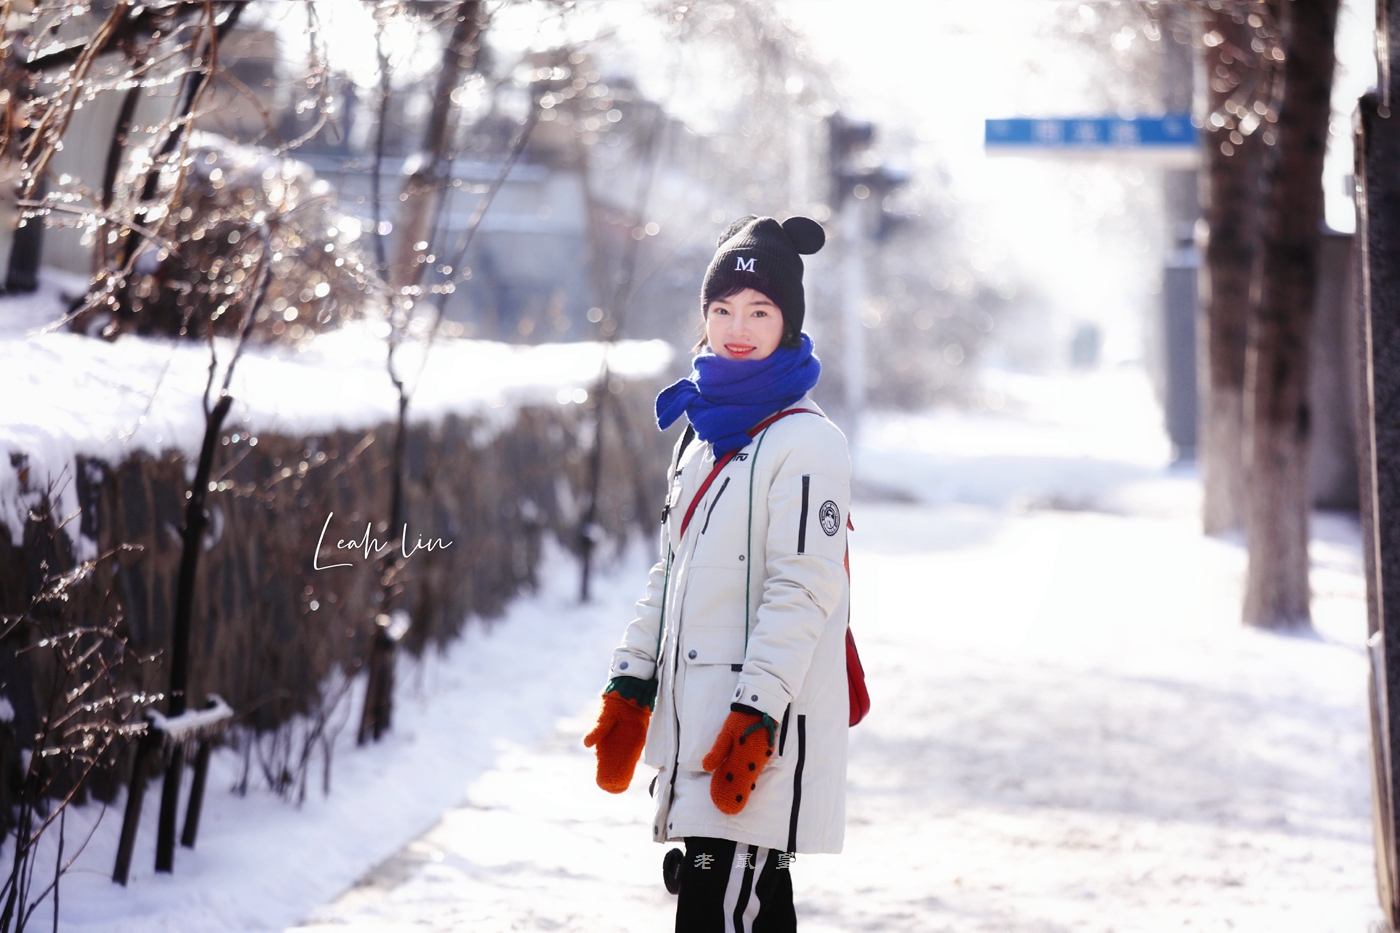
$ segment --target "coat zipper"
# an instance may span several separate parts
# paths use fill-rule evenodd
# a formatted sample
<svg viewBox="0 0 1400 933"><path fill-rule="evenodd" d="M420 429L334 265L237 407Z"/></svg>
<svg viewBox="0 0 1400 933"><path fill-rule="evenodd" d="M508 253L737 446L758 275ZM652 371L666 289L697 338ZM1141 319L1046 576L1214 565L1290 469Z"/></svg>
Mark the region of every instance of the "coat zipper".
<svg viewBox="0 0 1400 933"><path fill-rule="evenodd" d="M726 477L711 503L706 515L706 519L701 532L701 536L707 531L711 516L719 500L730 481L730 477Z"/></svg>
<svg viewBox="0 0 1400 933"><path fill-rule="evenodd" d="M679 644L679 628L676 632L675 649L673 653L673 672L670 684L675 733L673 739L674 753L668 792L668 800L665 820L666 824L660 841L668 840L671 824L670 813L674 804L675 784L678 771L680 736L680 721L674 685L678 670Z"/></svg>
<svg viewBox="0 0 1400 933"><path fill-rule="evenodd" d="M669 684L674 727L673 745L674 749L668 793L664 833L660 841L665 841L669 836L671 824L670 813L674 803L676 777L678 773L681 725L675 683L678 673L680 649L680 635L684 616L677 612L676 623L673 627L673 669ZM667 532L669 538L669 528Z"/></svg>

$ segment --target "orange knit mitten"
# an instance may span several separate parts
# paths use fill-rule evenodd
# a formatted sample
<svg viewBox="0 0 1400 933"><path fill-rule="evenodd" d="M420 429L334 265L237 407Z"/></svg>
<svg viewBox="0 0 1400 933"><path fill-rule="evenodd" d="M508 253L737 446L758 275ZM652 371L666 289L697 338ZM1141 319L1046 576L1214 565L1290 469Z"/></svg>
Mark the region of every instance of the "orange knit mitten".
<svg viewBox="0 0 1400 933"><path fill-rule="evenodd" d="M777 726L772 718L756 710L734 704L712 748L702 761L703 769L713 772L710 791L713 802L722 813L734 815L742 811L750 794L756 787L756 780L773 756Z"/></svg>
<svg viewBox="0 0 1400 933"><path fill-rule="evenodd" d="M655 681L643 682L635 678L615 678L604 692L602 706L595 728L583 739L586 747L596 747L597 762L596 781L600 788L614 794L624 793L629 786L644 746L655 693ZM618 681L637 681L632 685L619 685ZM642 685L641 695L632 687ZM644 687L650 684L650 698Z"/></svg>

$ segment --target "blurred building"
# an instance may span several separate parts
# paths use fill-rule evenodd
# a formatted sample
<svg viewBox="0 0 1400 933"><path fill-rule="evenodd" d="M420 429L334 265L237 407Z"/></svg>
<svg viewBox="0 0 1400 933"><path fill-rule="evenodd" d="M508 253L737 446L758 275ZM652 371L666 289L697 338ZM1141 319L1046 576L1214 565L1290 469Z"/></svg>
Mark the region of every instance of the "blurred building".
<svg viewBox="0 0 1400 933"><path fill-rule="evenodd" d="M470 272L444 301L444 319L461 326L463 335L511 341L595 339L600 336L660 337L682 345L691 341L701 277L713 250L712 233L729 220L715 205L750 199L769 204L765 213L782 209L788 192L773 201L766 191L729 191L743 177L724 170L731 157L714 138L698 134L639 93L629 76L612 75L589 82L585 92L596 103L589 109L548 106L481 220L466 252L457 259L482 198L501 171L529 101L523 88L501 81L474 114L464 116L430 254L435 257L429 285ZM366 229L391 235L400 190L420 157L412 150L422 131L406 114L426 114L426 87L396 92L388 104L383 154L376 154L377 133L355 131L378 122L379 97L338 81L337 117L294 152L338 190L342 209L356 213ZM304 129L308 116L284 122L283 136ZM380 202L376 218L374 188L377 163ZM819 150L808 142L800 150L810 154ZM822 132L814 122L807 132Z"/></svg>
<svg viewBox="0 0 1400 933"><path fill-rule="evenodd" d="M683 346L693 341L700 279L713 249L713 233L741 212L731 206L752 204L755 213L780 213L799 192L787 179L776 193L760 170L733 171L748 155L731 140L698 134L638 92L628 75L602 75L586 60L571 67L583 86L571 100L557 91L480 223L461 262L456 257L487 189L498 176L530 103L526 89L499 75L473 79L481 100L463 108L431 253L436 257L428 284L459 278L444 303L444 317L467 335L512 341L595 339L600 336L662 337ZM391 237L404 178L414 169L431 91L429 80L395 91L381 112L379 95L336 73L325 77L326 118L315 109L315 94L293 95L296 66L285 60L274 30L235 28L221 41L222 74L197 111L196 128L238 142L286 150L332 185L341 210L362 220L366 255L374 256L374 236ZM52 162L52 178L63 185L99 189L124 95L106 91L77 112L63 152ZM43 230L42 265L84 278L95 271L94 232L77 225ZM820 176L820 120L785 128L805 179ZM155 127L169 116L179 84L155 96L142 93L134 124ZM383 152L376 152L380 114L384 115ZM491 68L489 47L478 64Z"/></svg>
<svg viewBox="0 0 1400 933"><path fill-rule="evenodd" d="M264 29L234 29L220 42L219 53L223 73L212 83L209 103L200 109L196 127L240 141L265 145L278 145L277 116L279 107L277 81L279 46L276 32Z"/></svg>

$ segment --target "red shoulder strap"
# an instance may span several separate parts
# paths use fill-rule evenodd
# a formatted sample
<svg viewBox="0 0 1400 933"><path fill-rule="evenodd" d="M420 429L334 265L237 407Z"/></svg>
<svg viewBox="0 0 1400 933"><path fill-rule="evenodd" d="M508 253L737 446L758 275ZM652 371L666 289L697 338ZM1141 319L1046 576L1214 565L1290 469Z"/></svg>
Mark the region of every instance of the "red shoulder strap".
<svg viewBox="0 0 1400 933"><path fill-rule="evenodd" d="M721 470L730 462L739 451L737 449L727 453L718 460L697 491L683 518L681 529L681 537L685 534L696 508ZM746 432L751 439L775 422L790 415L801 413L821 414L814 409L797 408L781 411L765 419Z"/></svg>

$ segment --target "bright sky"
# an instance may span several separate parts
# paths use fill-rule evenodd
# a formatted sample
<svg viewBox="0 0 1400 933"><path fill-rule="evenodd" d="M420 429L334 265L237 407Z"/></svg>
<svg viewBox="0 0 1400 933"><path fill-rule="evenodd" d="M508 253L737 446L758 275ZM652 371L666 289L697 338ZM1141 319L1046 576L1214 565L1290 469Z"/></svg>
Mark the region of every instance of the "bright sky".
<svg viewBox="0 0 1400 933"><path fill-rule="evenodd" d="M850 6L833 0L791 0L786 9L810 37L815 51L830 62L852 109L884 125L912 124L922 145L912 156L918 168L945 167L967 223L966 235L979 238L994 257L1007 259L1047 297L1062 336L1079 321L1095 321L1105 328L1109 357L1132 358L1141 354L1141 312L1155 286L1159 231L1143 225L1143 208L1156 204L1155 173L1130 166L986 158L982 145L985 118L1020 115L1066 115L1092 112L1083 64L1048 28L1057 4L1043 0L981 0L975 4L945 0L863 0L860 16L849 16Z"/></svg>
<svg viewBox="0 0 1400 933"><path fill-rule="evenodd" d="M981 146L985 118L1020 115L1080 115L1094 112L1094 73L1085 67L1083 52L1054 37L1046 27L1056 9L1095 6L1046 0L861 0L858 16L846 0L786 0L785 8L831 65L854 108L884 124L911 123L927 146L920 161L938 160L946 167L970 217L1000 243L1010 257L1050 291L1062 327L1075 319L1096 320L1107 328L1109 357L1137 355L1143 312L1154 306L1160 230L1142 229L1132 222L1131 209L1154 198L1155 173L1124 167L986 157ZM1333 143L1324 180L1330 225L1348 231L1354 227L1353 207L1343 178L1352 171L1351 116L1357 97L1376 80L1372 36L1374 9L1371 0L1344 0L1337 41L1339 62L1334 91Z"/></svg>
<svg viewBox="0 0 1400 933"><path fill-rule="evenodd" d="M1063 10L1088 16L1103 4L1048 0L777 0L779 7L810 40L813 51L827 65L844 107L887 128L902 127L915 146L890 154L922 172L946 171L964 222L963 234L987 264L1009 264L1044 295L1061 334L1080 321L1094 321L1105 327L1108 358L1134 358L1141 353L1145 314L1156 307L1158 280L1167 233L1159 212L1161 175L1147 166L985 157L982 146L984 119L1012 115L1074 115L1098 112L1108 96L1087 52L1057 36L1050 21ZM575 40L599 31L617 30L617 45L627 50L644 90L699 126L721 114L735 90L731 83L696 74L674 94L675 56L656 42L657 30L642 0L594 0L596 15L574 18L568 28L540 13L547 8L537 3L511 4L492 24L493 42L504 51L557 43L569 27ZM1342 0L1332 144L1325 181L1330 224L1349 231L1354 222L1343 179L1351 170L1350 115L1357 97L1374 79L1372 0ZM362 3L320 3L330 33L333 64L367 84L375 81L373 21ZM433 48L414 48L407 34L395 38L399 70L431 69L439 58Z"/></svg>

